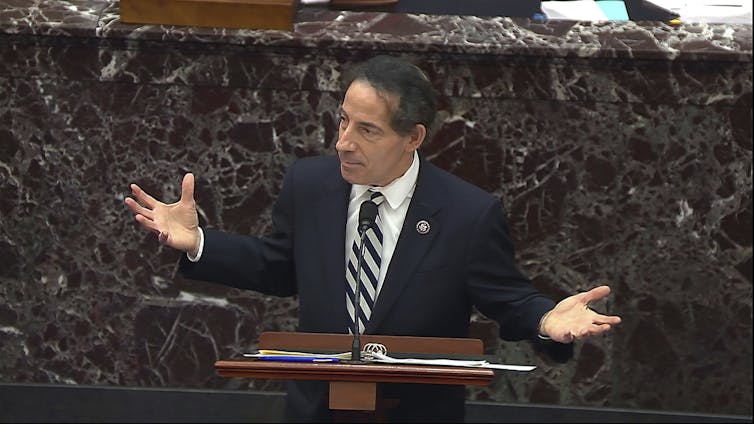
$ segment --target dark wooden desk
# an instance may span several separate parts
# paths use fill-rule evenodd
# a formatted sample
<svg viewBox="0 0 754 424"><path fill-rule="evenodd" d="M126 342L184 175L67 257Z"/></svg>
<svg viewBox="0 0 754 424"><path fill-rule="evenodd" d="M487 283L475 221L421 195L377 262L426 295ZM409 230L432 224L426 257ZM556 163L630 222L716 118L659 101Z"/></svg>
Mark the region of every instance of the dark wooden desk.
<svg viewBox="0 0 754 424"><path fill-rule="evenodd" d="M494 377L494 372L489 369L465 367L403 365L364 363L319 363L263 361L252 359L220 360L215 363L216 371L223 377L295 380L318 380L330 382L329 407L335 410L377 411L381 402L378 398L377 383L404 383L470 385L483 386L489 384ZM362 346L367 343L381 343L387 347L389 353L475 354L483 354L481 339L460 339L364 335L361 340ZM343 334L283 333L267 332L260 336L259 349L310 351L324 350L349 351L352 337Z"/></svg>
<svg viewBox="0 0 754 424"><path fill-rule="evenodd" d="M433 366L369 364L325 363L279 362L248 359L239 360L220 360L215 363L215 368L222 377L297 380L321 380L330 382L330 409L374 411L377 407L377 383L409 383L467 385L484 386L489 384L495 375L491 369Z"/></svg>

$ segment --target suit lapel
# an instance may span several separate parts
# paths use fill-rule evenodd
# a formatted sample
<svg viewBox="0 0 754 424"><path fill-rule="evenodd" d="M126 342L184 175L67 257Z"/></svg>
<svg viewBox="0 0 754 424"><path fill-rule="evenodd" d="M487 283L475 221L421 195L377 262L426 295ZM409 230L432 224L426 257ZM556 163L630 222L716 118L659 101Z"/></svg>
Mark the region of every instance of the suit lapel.
<svg viewBox="0 0 754 424"><path fill-rule="evenodd" d="M316 210L316 224L318 228L320 244L314 247L320 252L311 254L318 254L323 265L323 272L321 286L325 299L343 299L340 303L334 301L333 306L339 309L333 310L333 314L340 309L338 305L342 304L342 326L335 325L336 328L341 328L345 331L348 325L345 297L345 224L347 220L347 214L350 185L341 178L336 178L337 183L324 189L315 206Z"/></svg>
<svg viewBox="0 0 754 424"><path fill-rule="evenodd" d="M394 252L386 276L371 317L365 329L365 333L370 333L377 329L405 288L412 280L416 271L427 251L431 248L436 237L442 229L439 220L435 217L441 207L443 198L441 187L437 187L437 181L433 177L433 169L428 163L422 160L416 187ZM430 231L422 235L416 226L421 220L429 223Z"/></svg>

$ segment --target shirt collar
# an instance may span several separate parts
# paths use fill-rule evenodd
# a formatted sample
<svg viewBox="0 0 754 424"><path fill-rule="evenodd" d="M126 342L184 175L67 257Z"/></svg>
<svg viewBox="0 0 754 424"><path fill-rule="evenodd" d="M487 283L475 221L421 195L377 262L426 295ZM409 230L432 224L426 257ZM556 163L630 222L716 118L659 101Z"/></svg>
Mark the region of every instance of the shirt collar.
<svg viewBox="0 0 754 424"><path fill-rule="evenodd" d="M375 187L367 185L361 185L353 184L351 192L351 199L357 199L363 196L370 189L381 192L385 198L391 209L395 209L401 205L406 199L411 198L418 177L419 167L419 161L418 154L415 150L413 157L412 163L405 173L387 185L382 187Z"/></svg>

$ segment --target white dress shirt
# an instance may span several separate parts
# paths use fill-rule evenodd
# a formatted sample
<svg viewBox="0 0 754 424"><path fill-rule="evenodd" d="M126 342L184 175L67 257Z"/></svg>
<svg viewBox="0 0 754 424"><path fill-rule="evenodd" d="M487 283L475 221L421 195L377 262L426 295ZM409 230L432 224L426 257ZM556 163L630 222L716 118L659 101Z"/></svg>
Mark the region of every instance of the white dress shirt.
<svg viewBox="0 0 754 424"><path fill-rule="evenodd" d="M371 194L368 189L381 192L386 199L379 207L378 211L381 222L380 227L383 234L383 248L375 301L378 297L388 268L396 246L417 181L419 169L419 162L418 155L415 151L412 163L407 171L400 177L383 187L378 187L363 185L353 185L351 189L346 226L344 269L344 276L348 262L348 258L353 242L358 238L358 217L361 203L369 199Z"/></svg>

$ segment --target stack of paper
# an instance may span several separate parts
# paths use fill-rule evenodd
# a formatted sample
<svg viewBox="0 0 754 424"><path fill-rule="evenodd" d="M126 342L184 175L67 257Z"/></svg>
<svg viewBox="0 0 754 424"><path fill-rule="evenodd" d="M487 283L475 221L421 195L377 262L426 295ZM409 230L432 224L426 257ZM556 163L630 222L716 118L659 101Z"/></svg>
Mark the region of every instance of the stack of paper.
<svg viewBox="0 0 754 424"><path fill-rule="evenodd" d="M262 349L255 353L247 353L242 356L263 360L275 361L294 362L315 362L319 363L324 362L338 362L342 360L350 360L351 356L350 352L339 353L335 354L327 354L277 350L266 350Z"/></svg>
<svg viewBox="0 0 754 424"><path fill-rule="evenodd" d="M423 359L405 358L401 359L395 358L379 353L372 353L373 357L372 361L380 363L400 364L421 365L448 366L466 367L487 368L514 371L530 371L536 368L535 366L507 365L505 364L493 364L483 360L472 361L466 360L440 359Z"/></svg>
<svg viewBox="0 0 754 424"><path fill-rule="evenodd" d="M372 351L370 352L362 352L362 356L366 362L395 364L416 365L447 366L485 368L512 371L522 371L527 372L537 368L533 366L512 365L500 364L494 364L484 360L429 359L409 358L394 358L382 353ZM242 356L260 360L290 362L333 363L351 359L351 353L347 352L332 354L327 354L304 352L277 350L260 350L256 353L247 353Z"/></svg>

